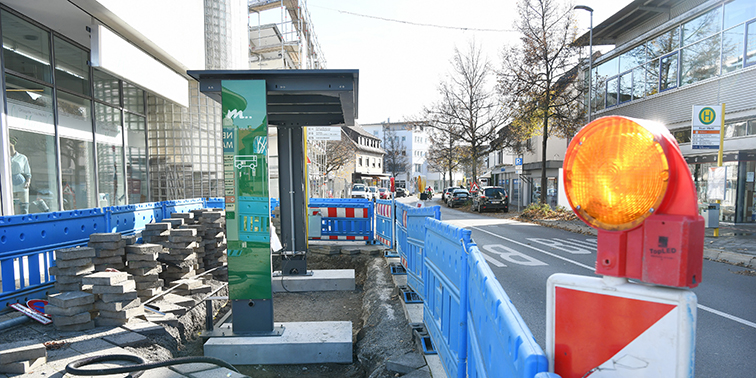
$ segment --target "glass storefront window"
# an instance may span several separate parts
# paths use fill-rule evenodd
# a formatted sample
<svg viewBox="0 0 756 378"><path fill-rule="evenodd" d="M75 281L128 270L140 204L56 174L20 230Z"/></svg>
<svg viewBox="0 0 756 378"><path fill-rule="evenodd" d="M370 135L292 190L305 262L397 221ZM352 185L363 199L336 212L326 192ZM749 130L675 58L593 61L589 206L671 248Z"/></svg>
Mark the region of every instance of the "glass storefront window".
<svg viewBox="0 0 756 378"><path fill-rule="evenodd" d="M124 177L123 144L123 138L121 120L121 110L96 102L95 109L95 125L99 191L98 196L98 207L105 207L126 204L126 183Z"/></svg>
<svg viewBox="0 0 756 378"><path fill-rule="evenodd" d="M54 40L55 51L56 87L63 88L81 94L86 95L90 95L89 70L88 62L90 53L56 36Z"/></svg>
<svg viewBox="0 0 756 378"><path fill-rule="evenodd" d="M54 135L54 123L52 93L52 88L20 78L12 75L6 74L7 121L10 127L28 131Z"/></svg>
<svg viewBox="0 0 756 378"><path fill-rule="evenodd" d="M720 31L722 23L722 9L721 6L715 8L708 12L682 25L682 45L685 46L689 45Z"/></svg>
<svg viewBox="0 0 756 378"><path fill-rule="evenodd" d="M93 144L92 140L82 140L60 136L60 145L63 197L63 206L64 210L84 209L97 207L95 200L95 184Z"/></svg>
<svg viewBox="0 0 756 378"><path fill-rule="evenodd" d="M682 59L681 60L681 72L680 79L681 85L690 84L719 75L720 54L721 46L719 33L698 43L688 46L681 50Z"/></svg>
<svg viewBox="0 0 756 378"><path fill-rule="evenodd" d="M94 69L93 74L94 80L93 84L94 88L94 99L101 101L106 102L115 106L120 106L120 88L118 79L104 72Z"/></svg>
<svg viewBox="0 0 756 378"><path fill-rule="evenodd" d="M129 111L135 113L145 115L144 91L135 86L125 82L123 83L124 101L124 108Z"/></svg>
<svg viewBox="0 0 756 378"><path fill-rule="evenodd" d="M4 10L1 15L3 42L3 53L5 68L26 76L52 84L51 59L49 45L49 33Z"/></svg>
<svg viewBox="0 0 756 378"><path fill-rule="evenodd" d="M752 161L742 162L740 163L746 165L746 173L744 189L744 202L741 217L744 222L756 222L756 192L755 188L756 180L756 162Z"/></svg>
<svg viewBox="0 0 756 378"><path fill-rule="evenodd" d="M723 33L722 50L722 74L734 71L741 68L743 63L743 56L744 44L743 46L745 25L741 25Z"/></svg>
<svg viewBox="0 0 756 378"><path fill-rule="evenodd" d="M619 72L619 57L615 57L606 62L600 64L597 68L597 77L601 76L606 77L616 76Z"/></svg>
<svg viewBox="0 0 756 378"><path fill-rule="evenodd" d="M661 91L677 87L678 63L678 55L679 54L675 53L661 58L660 63L660 71L659 81L660 85L659 87Z"/></svg>
<svg viewBox="0 0 756 378"><path fill-rule="evenodd" d="M9 129L9 145L11 153L11 175L13 187L13 214L23 214L59 211L57 171L54 135L49 135L14 129Z"/></svg>
<svg viewBox="0 0 756 378"><path fill-rule="evenodd" d="M77 139L93 141L93 133L91 117L91 100L59 91L57 94L58 110L58 122L60 135Z"/></svg>
<svg viewBox="0 0 756 378"><path fill-rule="evenodd" d="M126 168L129 203L140 203L149 201L147 184L148 184L147 174L148 170L146 136L146 118L126 112L125 117L125 124L127 131L127 164Z"/></svg>

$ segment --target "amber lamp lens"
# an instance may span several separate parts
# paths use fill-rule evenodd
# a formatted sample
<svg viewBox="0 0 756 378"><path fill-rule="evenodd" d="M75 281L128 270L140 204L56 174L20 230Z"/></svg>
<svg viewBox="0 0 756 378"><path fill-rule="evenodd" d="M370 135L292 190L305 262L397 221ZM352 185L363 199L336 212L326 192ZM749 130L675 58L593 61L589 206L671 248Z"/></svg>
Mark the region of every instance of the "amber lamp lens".
<svg viewBox="0 0 756 378"><path fill-rule="evenodd" d="M570 204L582 219L595 227L607 230L629 230L639 225L659 207L667 190L669 178L669 165L663 149L654 134L640 124L630 119L622 117L604 117L589 124L576 135L567 151L564 168L565 188Z"/></svg>

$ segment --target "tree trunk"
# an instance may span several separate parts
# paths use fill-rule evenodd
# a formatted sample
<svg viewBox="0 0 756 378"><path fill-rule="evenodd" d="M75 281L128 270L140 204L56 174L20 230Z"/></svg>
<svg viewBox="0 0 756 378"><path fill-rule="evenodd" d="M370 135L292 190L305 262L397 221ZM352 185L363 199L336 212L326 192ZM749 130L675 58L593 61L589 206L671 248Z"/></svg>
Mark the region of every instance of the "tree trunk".
<svg viewBox="0 0 756 378"><path fill-rule="evenodd" d="M546 194L547 192L546 188L548 180L547 176L546 160L547 162L547 150L548 128L548 109L544 113L542 149L542 156L541 179L540 200L541 204L546 204Z"/></svg>

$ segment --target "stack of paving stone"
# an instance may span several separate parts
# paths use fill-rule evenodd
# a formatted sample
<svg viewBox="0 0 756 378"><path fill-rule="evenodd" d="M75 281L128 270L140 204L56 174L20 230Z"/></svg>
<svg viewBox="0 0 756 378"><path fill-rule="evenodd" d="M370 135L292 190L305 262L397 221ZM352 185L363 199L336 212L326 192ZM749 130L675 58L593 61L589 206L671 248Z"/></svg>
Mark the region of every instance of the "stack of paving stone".
<svg viewBox="0 0 756 378"><path fill-rule="evenodd" d="M132 318L144 314L144 309L137 294L135 281L129 278L129 275L125 272L97 272L83 277L83 283L93 285L93 293L99 296L94 303L95 308L100 311L95 321L96 326L120 326L129 322Z"/></svg>
<svg viewBox="0 0 756 378"><path fill-rule="evenodd" d="M159 244L147 244L137 244L126 246L126 271L133 276L136 286L137 294L140 299L146 300L162 292L164 281L159 277L159 273L162 272L162 266L157 260L158 256L163 250L163 246Z"/></svg>
<svg viewBox="0 0 756 378"><path fill-rule="evenodd" d="M92 259L96 256L96 252L94 248L86 247L76 247L56 250L56 266L49 267L49 274L56 276L55 289L60 292L77 291L87 290L91 291L91 287L82 287L82 277L93 272L95 269Z"/></svg>
<svg viewBox="0 0 756 378"><path fill-rule="evenodd" d="M166 265L160 276L168 287L174 281L195 276L198 268L197 254L197 250L199 246L196 229L172 229L168 237L170 241L163 246L167 248L167 254L165 248L159 257Z"/></svg>
<svg viewBox="0 0 756 378"><path fill-rule="evenodd" d="M8 343L4 344L0 353L0 374L24 374L29 373L41 367L47 363L47 352L44 343L34 343L27 341L20 341L18 342Z"/></svg>
<svg viewBox="0 0 756 378"><path fill-rule="evenodd" d="M93 315L96 311L94 304L96 298L93 294L81 291L67 291L48 296L48 303L45 307L45 312L51 315L54 327L61 331L80 331L94 328L96 323L92 320ZM87 284L86 278L88 275L81 278L85 285Z"/></svg>
<svg viewBox="0 0 756 378"><path fill-rule="evenodd" d="M142 233L142 239L145 243L158 244L163 244L168 242L168 237L170 233L171 227L170 223L157 222L159 223L150 223L145 225L145 229Z"/></svg>
<svg viewBox="0 0 756 378"><path fill-rule="evenodd" d="M109 268L120 270L125 269L125 250L124 248L127 243L127 239L122 238L121 233L94 233L90 235L88 246L94 248L96 252L96 256L92 260L95 266L95 271L104 271Z"/></svg>
<svg viewBox="0 0 756 378"><path fill-rule="evenodd" d="M204 268L208 270L219 266L226 262L226 256L227 244L225 232L225 210L206 210L208 211L203 211L199 218L200 229L204 246ZM217 278L222 278L215 274L213 275Z"/></svg>

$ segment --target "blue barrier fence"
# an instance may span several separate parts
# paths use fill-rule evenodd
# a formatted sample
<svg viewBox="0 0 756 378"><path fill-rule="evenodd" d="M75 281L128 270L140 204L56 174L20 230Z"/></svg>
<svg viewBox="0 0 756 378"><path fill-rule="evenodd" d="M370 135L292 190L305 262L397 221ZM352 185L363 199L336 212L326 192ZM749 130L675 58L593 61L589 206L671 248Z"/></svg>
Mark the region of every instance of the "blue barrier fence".
<svg viewBox="0 0 756 378"><path fill-rule="evenodd" d="M48 272L49 268L55 265L54 250L87 245L91 233L119 232L125 234L131 234L144 229L147 223L157 222L170 217L172 213L180 213L207 207L210 202L216 208L217 199L204 200L200 198L129 205L68 211L0 217L0 277L2 281L0 296L0 303L7 304L44 296L54 281Z"/></svg>
<svg viewBox="0 0 756 378"><path fill-rule="evenodd" d="M508 297L471 238L471 232L433 219L435 215L423 217L423 229L408 228L413 213L419 210L406 205L397 205L396 242L403 261L411 259L409 251L416 247L422 250L421 282L424 299L424 323L449 377L498 377L559 378L556 374L548 373L548 359Z"/></svg>
<svg viewBox="0 0 756 378"><path fill-rule="evenodd" d="M394 217L395 211L394 200L377 200L375 209L376 223L375 221L376 229L376 241L389 248L394 248Z"/></svg>
<svg viewBox="0 0 756 378"><path fill-rule="evenodd" d="M425 288L425 278L426 274L424 252L424 246L425 222L426 218L440 220L440 206L431 206L433 207L414 208L410 208L405 211L404 216L406 226L407 234L404 252L406 257L403 261L407 275L407 284L419 295L422 300L425 300L428 292Z"/></svg>
<svg viewBox="0 0 756 378"><path fill-rule="evenodd" d="M310 198L308 206L311 214L313 210L318 211L321 216L321 237L310 237L310 239L319 240L345 240L349 241L358 240L364 240L369 244L374 242L374 206L373 202L365 199Z"/></svg>

